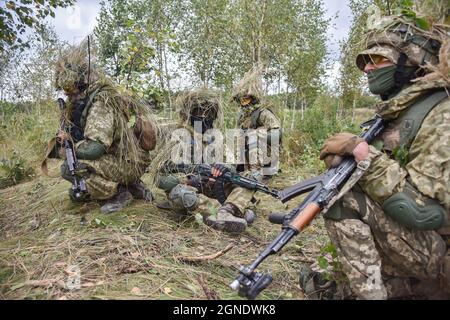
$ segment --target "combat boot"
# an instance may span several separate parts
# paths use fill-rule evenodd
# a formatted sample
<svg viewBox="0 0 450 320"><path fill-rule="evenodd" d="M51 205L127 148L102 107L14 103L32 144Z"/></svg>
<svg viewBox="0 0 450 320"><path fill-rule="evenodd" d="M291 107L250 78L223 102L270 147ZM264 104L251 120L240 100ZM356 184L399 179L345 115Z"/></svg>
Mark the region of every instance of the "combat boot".
<svg viewBox="0 0 450 320"><path fill-rule="evenodd" d="M308 299L313 300L329 300L340 299L336 294L336 284L334 281L330 281L323 278L322 274L318 272L314 271L308 266L303 265L300 269L299 276L299 284Z"/></svg>
<svg viewBox="0 0 450 320"><path fill-rule="evenodd" d="M205 219L205 224L217 230L223 231L236 234L244 232L247 227L247 221L243 218L236 217L236 211L239 211L233 204L227 203L220 208L217 215L213 215L209 216Z"/></svg>
<svg viewBox="0 0 450 320"><path fill-rule="evenodd" d="M142 180L138 180L137 182L127 185L127 189L131 194L133 198L139 200L143 200L146 202L151 202L155 199L154 198L151 191L147 187Z"/></svg>
<svg viewBox="0 0 450 320"><path fill-rule="evenodd" d="M106 214L115 212L120 210L124 208L129 205L133 198L132 194L128 191L126 187L119 185L118 188L118 193L112 198L107 201L101 208L101 212Z"/></svg>

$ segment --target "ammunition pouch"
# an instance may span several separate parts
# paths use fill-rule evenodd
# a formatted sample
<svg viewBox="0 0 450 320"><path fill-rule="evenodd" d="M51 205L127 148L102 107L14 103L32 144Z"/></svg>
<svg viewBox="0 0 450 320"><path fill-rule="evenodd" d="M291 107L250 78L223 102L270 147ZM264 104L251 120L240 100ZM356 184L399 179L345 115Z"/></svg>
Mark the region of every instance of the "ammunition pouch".
<svg viewBox="0 0 450 320"><path fill-rule="evenodd" d="M360 219L360 216L358 212L349 208L344 206L343 203L342 199L339 199L323 216L324 218L336 221L339 221L347 219Z"/></svg>
<svg viewBox="0 0 450 320"><path fill-rule="evenodd" d="M267 137L267 144L270 146L272 146L272 141L277 141L278 144L281 145L282 137L282 132L280 128L275 128L270 130L269 131Z"/></svg>
<svg viewBox="0 0 450 320"><path fill-rule="evenodd" d="M193 190L190 189L183 185L179 184L170 191L169 195L169 199L172 204L174 209L181 210L194 211L198 206L199 201L197 193Z"/></svg>
<svg viewBox="0 0 450 320"><path fill-rule="evenodd" d="M392 196L385 201L382 206L385 213L394 220L407 227L414 230L435 230L440 228L444 225L446 218L446 211L437 201L430 198L420 199L417 197L418 193L413 187L407 184L403 192L397 193Z"/></svg>
<svg viewBox="0 0 450 320"><path fill-rule="evenodd" d="M323 218L332 220L339 221L347 219L360 219L362 215L366 215L366 202L364 194L358 185L355 185L352 190L352 194L358 205L360 212L357 211L344 205L344 198L339 199L335 204L328 209L328 211L323 214ZM348 196L347 194L343 197Z"/></svg>

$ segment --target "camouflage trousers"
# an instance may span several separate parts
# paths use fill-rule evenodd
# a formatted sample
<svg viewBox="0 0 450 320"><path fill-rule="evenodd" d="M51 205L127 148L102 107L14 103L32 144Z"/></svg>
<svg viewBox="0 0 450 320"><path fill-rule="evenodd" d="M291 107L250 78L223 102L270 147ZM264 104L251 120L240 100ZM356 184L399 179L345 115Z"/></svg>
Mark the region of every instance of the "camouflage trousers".
<svg viewBox="0 0 450 320"><path fill-rule="evenodd" d="M198 193L196 188L186 185L184 188L188 190L195 191L197 194L198 200L198 204L194 212L201 214L205 218L211 215L216 215L221 206L220 202L216 198L211 198L201 193ZM249 190L240 188L235 188L231 193L225 202L234 204L243 214L246 209L253 207L256 204L252 203L254 191Z"/></svg>
<svg viewBox="0 0 450 320"><path fill-rule="evenodd" d="M90 166L90 173L86 179L87 190L92 200L106 200L112 198L117 192L117 188L119 184L129 184L137 181L145 172L147 166L145 163L139 164L129 163L126 166L113 155L105 155L97 160L82 160L79 162Z"/></svg>
<svg viewBox="0 0 450 320"><path fill-rule="evenodd" d="M238 208L241 214L244 214L247 209L254 209L256 206L258 201L255 197L255 191L246 189L239 187L235 187L227 198L226 203L230 203L234 205L234 206Z"/></svg>
<svg viewBox="0 0 450 320"><path fill-rule="evenodd" d="M324 215L326 228L331 239L338 251L343 271L348 279L351 290L358 299L384 299L415 295L430 295L437 294L436 290L440 292L446 292L443 288L448 285L448 280L442 276L444 260L446 253L446 244L438 233L434 231L423 231L411 230L401 225L386 215L380 206L366 195L354 188L341 199ZM336 219L335 210L341 211L340 218Z"/></svg>

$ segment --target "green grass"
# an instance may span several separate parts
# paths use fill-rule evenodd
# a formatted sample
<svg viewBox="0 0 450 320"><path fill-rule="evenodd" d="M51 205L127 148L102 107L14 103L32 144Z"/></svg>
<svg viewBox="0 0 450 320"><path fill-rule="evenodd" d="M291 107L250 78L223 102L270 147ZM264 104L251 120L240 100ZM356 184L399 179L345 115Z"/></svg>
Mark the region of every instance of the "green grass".
<svg viewBox="0 0 450 320"><path fill-rule="evenodd" d="M58 123L56 109L50 106L26 112L11 112L0 128L0 158L11 159L14 149L26 168L32 168L35 174L14 182L19 184L0 189L0 299L241 299L228 286L238 274L235 267L250 263L280 231L280 227L269 224L267 217L270 212L287 212L301 201L295 198L286 204L278 203L268 196L261 195L257 221L244 234L233 236L216 231L199 222L193 217L184 220L143 201L134 201L124 211L109 215L101 214L99 203L82 206L70 203L67 193L70 184L59 178L53 179L41 175L39 167L47 140L55 134ZM317 110L308 111L302 121L296 121L284 142L282 173L272 180L272 186L282 188L321 172L324 168L318 157L318 146L329 135L344 128L334 120L318 116L324 106L319 105ZM301 263L316 261L321 256L320 249L329 242L322 220L319 216L312 225L287 245L283 252L266 260L259 270L270 271L274 278L272 285L260 295L259 299L304 299L298 284L298 271ZM234 247L224 255L212 260L194 263L184 262L186 257L197 257L213 254L226 248L230 243ZM73 268L80 270L81 287L75 290L69 289ZM50 164L51 172L58 173L58 162ZM286 111L286 121L293 118L293 111ZM165 200L164 194L156 193L157 201ZM144 180L149 183L150 178L144 175Z"/></svg>
<svg viewBox="0 0 450 320"><path fill-rule="evenodd" d="M93 204L86 208L71 204L66 193L69 184L58 179L39 177L32 181L2 190L0 204L3 209L0 214L0 298L16 299L205 299L213 297L224 299L235 299L239 298L228 286L237 274L235 267L250 262L276 234L280 228L269 224L266 217L270 210L280 211L291 207L298 201L293 201L287 206L275 203L267 196L261 196L263 210L254 225L242 236L233 236L221 233L199 223L193 218L180 221L166 212L160 211L152 204L135 201L126 210L110 215L100 214L99 205ZM303 256L299 251L305 248L318 250L327 241L321 220L319 218L311 228L292 242L281 255L272 257L265 262L261 270L270 270L274 277L274 283L260 295L260 299L302 299L303 295L297 284L297 270L300 262L290 261L292 256ZM223 256L213 260L196 263L185 263L182 257L195 257L207 255L221 251L231 243L234 248ZM81 272L81 290L68 290L66 283L69 277L69 266L77 266ZM274 181L274 185L291 183L279 177ZM162 194L156 194L159 201L165 198ZM82 215L86 221L84 225L80 224Z"/></svg>

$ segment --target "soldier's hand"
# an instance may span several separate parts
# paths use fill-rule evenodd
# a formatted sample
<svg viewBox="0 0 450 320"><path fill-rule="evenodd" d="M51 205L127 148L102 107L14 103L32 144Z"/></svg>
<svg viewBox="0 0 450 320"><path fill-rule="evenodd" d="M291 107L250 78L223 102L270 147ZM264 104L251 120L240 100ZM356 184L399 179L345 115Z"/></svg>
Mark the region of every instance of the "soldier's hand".
<svg viewBox="0 0 450 320"><path fill-rule="evenodd" d="M221 176L227 172L231 171L230 170L228 167L223 164L216 164L212 166L211 170L211 174L212 174L214 178L220 177Z"/></svg>
<svg viewBox="0 0 450 320"><path fill-rule="evenodd" d="M62 144L63 143L67 140L70 140L70 135L64 131L59 131L57 135L57 141Z"/></svg>
<svg viewBox="0 0 450 320"><path fill-rule="evenodd" d="M369 151L369 146L365 140L353 134L349 133L338 133L327 139L324 144L321 150L320 155L320 159L325 161L327 167L335 167L339 165L342 161L343 157L348 156L354 156L356 161L358 162L367 158Z"/></svg>

